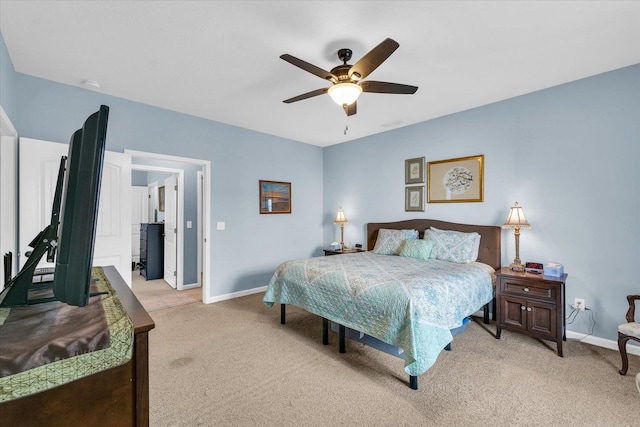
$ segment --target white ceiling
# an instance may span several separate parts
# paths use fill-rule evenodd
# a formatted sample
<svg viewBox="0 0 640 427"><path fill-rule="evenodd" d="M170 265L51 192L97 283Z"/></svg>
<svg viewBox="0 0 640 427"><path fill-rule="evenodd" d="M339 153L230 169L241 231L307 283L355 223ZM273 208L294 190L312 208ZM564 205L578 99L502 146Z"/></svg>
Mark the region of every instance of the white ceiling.
<svg viewBox="0 0 640 427"><path fill-rule="evenodd" d="M315 145L328 146L483 105L640 62L640 2L636 1L409 1L317 1L84 1L24 1L0 0L0 28L16 71L82 88L85 79L100 82L99 92ZM339 64L337 49L347 47L353 50L352 64L388 36L401 45L368 79L420 86L416 95L362 94L358 102L358 114L347 118L341 108L325 95L286 105L283 100L330 84L278 58L285 52L327 70Z"/></svg>

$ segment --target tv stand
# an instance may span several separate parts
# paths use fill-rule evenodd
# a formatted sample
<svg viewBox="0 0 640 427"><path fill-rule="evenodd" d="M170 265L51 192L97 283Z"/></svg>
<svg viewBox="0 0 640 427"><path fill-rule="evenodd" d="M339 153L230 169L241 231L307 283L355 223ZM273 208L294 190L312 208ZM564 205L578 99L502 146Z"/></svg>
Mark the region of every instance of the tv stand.
<svg viewBox="0 0 640 427"><path fill-rule="evenodd" d="M13 307L45 302L55 301L54 297L31 300L29 300L29 291L33 284L33 278L38 264L43 255L48 252L54 247L57 236L57 231L53 226L49 225L42 230L30 244L33 248L25 264L17 275L9 280L5 290L6 294L0 305L0 307Z"/></svg>
<svg viewBox="0 0 640 427"><path fill-rule="evenodd" d="M155 327L153 321L114 267L103 267L105 274L132 323L134 336L132 358L123 364L47 390L20 398L0 403L1 423L8 425L48 426L55 425L90 425L149 426L148 332ZM80 311L84 307L72 307ZM27 311L33 307L24 307Z"/></svg>

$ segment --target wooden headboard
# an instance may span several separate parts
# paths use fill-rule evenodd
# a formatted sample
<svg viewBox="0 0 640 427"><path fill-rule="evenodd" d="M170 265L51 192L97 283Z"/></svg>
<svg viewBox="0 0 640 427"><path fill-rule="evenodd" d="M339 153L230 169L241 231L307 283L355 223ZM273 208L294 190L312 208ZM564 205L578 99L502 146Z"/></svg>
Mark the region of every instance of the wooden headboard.
<svg viewBox="0 0 640 427"><path fill-rule="evenodd" d="M414 229L419 231L419 238L423 238L424 232L427 228L434 227L443 230L450 230L466 232L471 232L475 231L481 235L478 261L489 265L497 271L501 266L501 227L497 226L473 225L452 223L444 221L425 219L415 219L395 222L379 223L367 223L367 250L373 250L378 236L378 230L382 228L389 229Z"/></svg>

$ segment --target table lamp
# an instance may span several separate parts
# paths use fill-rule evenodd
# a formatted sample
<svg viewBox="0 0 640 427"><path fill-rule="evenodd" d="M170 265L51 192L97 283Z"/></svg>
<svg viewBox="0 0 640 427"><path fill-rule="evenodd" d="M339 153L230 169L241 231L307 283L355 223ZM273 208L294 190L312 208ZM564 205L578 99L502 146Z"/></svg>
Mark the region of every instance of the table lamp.
<svg viewBox="0 0 640 427"><path fill-rule="evenodd" d="M348 222L348 221L341 207L340 207L337 213L336 219L335 219L334 223L335 225L339 225L341 229L341 250L345 250L344 239L344 225L349 223Z"/></svg>
<svg viewBox="0 0 640 427"><path fill-rule="evenodd" d="M524 271L525 267L521 262L519 255L519 245L520 229L530 229L531 227L524 215L522 207L518 205L517 200L511 209L505 222L502 226L503 229L512 228L514 229L516 255L514 261L510 266L510 269L516 271Z"/></svg>

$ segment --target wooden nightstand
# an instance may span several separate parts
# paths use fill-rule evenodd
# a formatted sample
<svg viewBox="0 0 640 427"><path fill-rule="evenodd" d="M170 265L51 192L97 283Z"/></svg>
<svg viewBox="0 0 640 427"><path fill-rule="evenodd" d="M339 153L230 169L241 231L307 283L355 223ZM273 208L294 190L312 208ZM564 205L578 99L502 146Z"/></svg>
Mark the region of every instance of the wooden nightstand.
<svg viewBox="0 0 640 427"><path fill-rule="evenodd" d="M361 249L352 249L338 250L324 249L325 256L329 256L336 255L354 253L365 252L365 250Z"/></svg>
<svg viewBox="0 0 640 427"><path fill-rule="evenodd" d="M537 338L556 342L558 355L562 358L562 341L566 340L565 309L565 285L567 274L557 278L538 274L512 271L507 266L496 273L497 281L496 287L497 325L496 339L500 339L501 329L506 329L519 332Z"/></svg>

